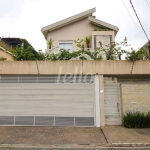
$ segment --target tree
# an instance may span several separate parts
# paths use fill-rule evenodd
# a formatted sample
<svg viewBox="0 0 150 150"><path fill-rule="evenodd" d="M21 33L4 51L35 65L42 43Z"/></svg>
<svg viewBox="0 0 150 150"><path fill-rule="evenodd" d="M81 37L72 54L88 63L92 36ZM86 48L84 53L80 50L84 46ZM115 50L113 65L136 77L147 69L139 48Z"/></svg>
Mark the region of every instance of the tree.
<svg viewBox="0 0 150 150"><path fill-rule="evenodd" d="M130 61L141 60L149 60L150 58L150 54L144 49L142 48L137 51L133 49L132 50L132 51L127 53L126 61L127 60L132 60Z"/></svg>
<svg viewBox="0 0 150 150"><path fill-rule="evenodd" d="M102 58L102 57L98 50L96 48L95 52L92 52L88 50L85 50L85 48L84 44L85 40L83 39L79 39L74 41L75 42L77 47L81 48L82 49L78 51L78 52L80 56L78 57L82 60L86 60L87 59L85 55L85 54L89 56L91 59L96 60L101 60Z"/></svg>
<svg viewBox="0 0 150 150"><path fill-rule="evenodd" d="M125 37L123 41L123 42L118 43L116 42L112 42L109 44L104 46L106 47L104 48L101 41L99 41L99 45L101 46L96 49L100 51L100 53L103 52L105 54L106 58L106 60L121 60L121 56L124 54L125 54L129 53L121 47L125 47L129 46L128 41L127 43L127 38Z"/></svg>
<svg viewBox="0 0 150 150"><path fill-rule="evenodd" d="M42 50L39 50L38 55L40 55L36 58L39 60L46 60L47 54L43 53Z"/></svg>
<svg viewBox="0 0 150 150"><path fill-rule="evenodd" d="M45 58L43 53L39 52L39 53L34 50L31 46L26 47L28 48L17 47L15 50L11 51L13 54L14 61L15 60L44 60Z"/></svg>
<svg viewBox="0 0 150 150"><path fill-rule="evenodd" d="M99 53L103 52L105 55L107 60L112 60L116 59L115 55L115 51L114 47L115 49L115 44L110 44L105 46L108 48L104 48L101 41L99 41L99 43L100 47L96 48L99 50Z"/></svg>

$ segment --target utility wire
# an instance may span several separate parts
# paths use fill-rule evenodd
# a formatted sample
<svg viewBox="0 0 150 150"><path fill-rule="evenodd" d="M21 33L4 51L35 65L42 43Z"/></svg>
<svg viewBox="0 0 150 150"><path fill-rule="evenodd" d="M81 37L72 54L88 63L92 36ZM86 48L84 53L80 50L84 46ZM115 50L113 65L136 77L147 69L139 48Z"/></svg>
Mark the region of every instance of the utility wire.
<svg viewBox="0 0 150 150"><path fill-rule="evenodd" d="M133 18L130 13L123 0L122 1L130 17L138 31L144 42L145 42L145 41L142 34L141 33L134 20L133 19Z"/></svg>
<svg viewBox="0 0 150 150"><path fill-rule="evenodd" d="M149 40L147 41L150 41L148 37L146 32L145 31L139 18L136 12L131 0L130 1L131 5L134 11L139 22L141 27L143 30L145 34L147 39Z"/></svg>
<svg viewBox="0 0 150 150"><path fill-rule="evenodd" d="M133 5L131 0L129 0L134 11L139 22L141 27L143 30L147 39L148 39L149 45L150 47L150 41L148 36L142 25L142 24L139 18ZM134 60L133 62L131 71L131 75L132 73L134 64ZM149 51L150 53L150 50Z"/></svg>
<svg viewBox="0 0 150 150"><path fill-rule="evenodd" d="M147 3L150 9L150 3L149 5L148 0L146 0Z"/></svg>

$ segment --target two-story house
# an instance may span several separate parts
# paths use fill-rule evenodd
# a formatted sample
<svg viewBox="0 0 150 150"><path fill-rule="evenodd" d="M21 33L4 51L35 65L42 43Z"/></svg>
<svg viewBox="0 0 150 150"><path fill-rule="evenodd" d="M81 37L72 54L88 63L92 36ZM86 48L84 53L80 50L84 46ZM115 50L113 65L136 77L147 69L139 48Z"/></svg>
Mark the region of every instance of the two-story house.
<svg viewBox="0 0 150 150"><path fill-rule="evenodd" d="M81 39L85 39L85 37L91 37L90 48L91 52L92 51L98 47L99 47L99 41L101 41L104 47L108 44L115 41L115 37L119 29L115 26L97 19L96 18L93 14L96 10L96 8L91 8L93 9L88 10L71 17L65 19L55 23L49 25L42 28L42 30L41 30L44 36L47 41L52 40L52 45L49 46L47 43L47 48L46 52L60 53L59 52L59 51L61 48L68 49L71 51L69 52L76 51L79 49L79 48L75 42L74 41L74 40ZM86 45L85 43L85 47L87 48Z"/></svg>

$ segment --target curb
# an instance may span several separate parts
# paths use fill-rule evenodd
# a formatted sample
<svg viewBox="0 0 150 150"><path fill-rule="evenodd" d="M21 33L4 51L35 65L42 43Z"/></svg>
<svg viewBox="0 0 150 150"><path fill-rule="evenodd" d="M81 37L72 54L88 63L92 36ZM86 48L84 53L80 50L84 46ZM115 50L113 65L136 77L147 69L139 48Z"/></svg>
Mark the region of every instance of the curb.
<svg viewBox="0 0 150 150"><path fill-rule="evenodd" d="M150 143L111 143L111 146L114 147L149 147L150 145Z"/></svg>
<svg viewBox="0 0 150 150"><path fill-rule="evenodd" d="M94 149L92 148L96 149L95 148L99 149L100 148L105 148L103 147L108 148L107 146L103 146L89 145L78 145L74 144L68 145L70 144L58 145L59 144L53 145L45 145L47 146L43 145L35 145L21 144L2 144L1 143L0 148L57 148L55 149L62 148L68 149L71 148L73 149L78 148L82 148L89 149L87 148Z"/></svg>

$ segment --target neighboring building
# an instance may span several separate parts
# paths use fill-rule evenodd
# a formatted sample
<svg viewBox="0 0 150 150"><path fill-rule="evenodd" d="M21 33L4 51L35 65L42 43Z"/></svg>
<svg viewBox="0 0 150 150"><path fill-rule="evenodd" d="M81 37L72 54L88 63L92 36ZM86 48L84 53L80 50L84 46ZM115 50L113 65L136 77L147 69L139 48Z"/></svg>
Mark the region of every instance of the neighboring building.
<svg viewBox="0 0 150 150"><path fill-rule="evenodd" d="M54 53L58 53L60 48L70 49L71 53L73 51L79 50L78 49L75 42L73 41L79 39L83 39L90 36L92 37L91 45L90 46L92 52L93 50L100 46L98 42L100 41L102 42L104 46L111 43L115 41L115 37L119 29L115 26L102 21L95 18L96 17L92 15L96 10L96 8L92 8L94 9L91 9L76 15L63 20L47 26L42 28L42 30L41 30L46 40L49 41L50 39L54 39L53 46ZM49 45L47 45L47 52L52 51L50 50L49 49Z"/></svg>
<svg viewBox="0 0 150 150"><path fill-rule="evenodd" d="M12 56L12 53L11 52L16 50L17 47L21 47L25 50L29 47L31 47L31 52L32 50L31 54L32 53L36 56L34 57L38 57L39 55L38 53L33 47L26 39L16 38L0 38L0 44L1 50L2 50L6 52L7 51L9 55L11 54ZM1 51L1 57L5 58L5 54L4 56L2 55L4 52L2 53ZM6 57L11 57L9 56L8 56ZM6 60L8 60L7 58Z"/></svg>
<svg viewBox="0 0 150 150"><path fill-rule="evenodd" d="M22 47L23 47L24 43L24 40L26 39L16 38L1 38L1 42L2 41L6 43L11 46L11 48L15 49L17 46Z"/></svg>
<svg viewBox="0 0 150 150"><path fill-rule="evenodd" d="M6 43L8 44L6 45L8 48L12 48L13 51L14 49L15 51L16 47L21 47L25 49L29 46L33 48L33 53L35 51L36 54L36 51L33 47L26 39L16 38L1 38L1 42L2 40L5 44ZM8 47L9 44L10 47Z"/></svg>
<svg viewBox="0 0 150 150"><path fill-rule="evenodd" d="M7 61L13 61L12 53L11 53L2 47L0 45L0 61L6 60Z"/></svg>
<svg viewBox="0 0 150 150"><path fill-rule="evenodd" d="M3 60L9 61L13 61L13 56L12 58L13 54L9 51L14 50L15 50L15 48L4 40L3 41L1 37L0 39L0 58L1 62Z"/></svg>
<svg viewBox="0 0 150 150"><path fill-rule="evenodd" d="M0 46L7 50L15 50L15 46L14 48L13 45L11 45L7 40L6 42L5 38L1 38L0 36Z"/></svg>

